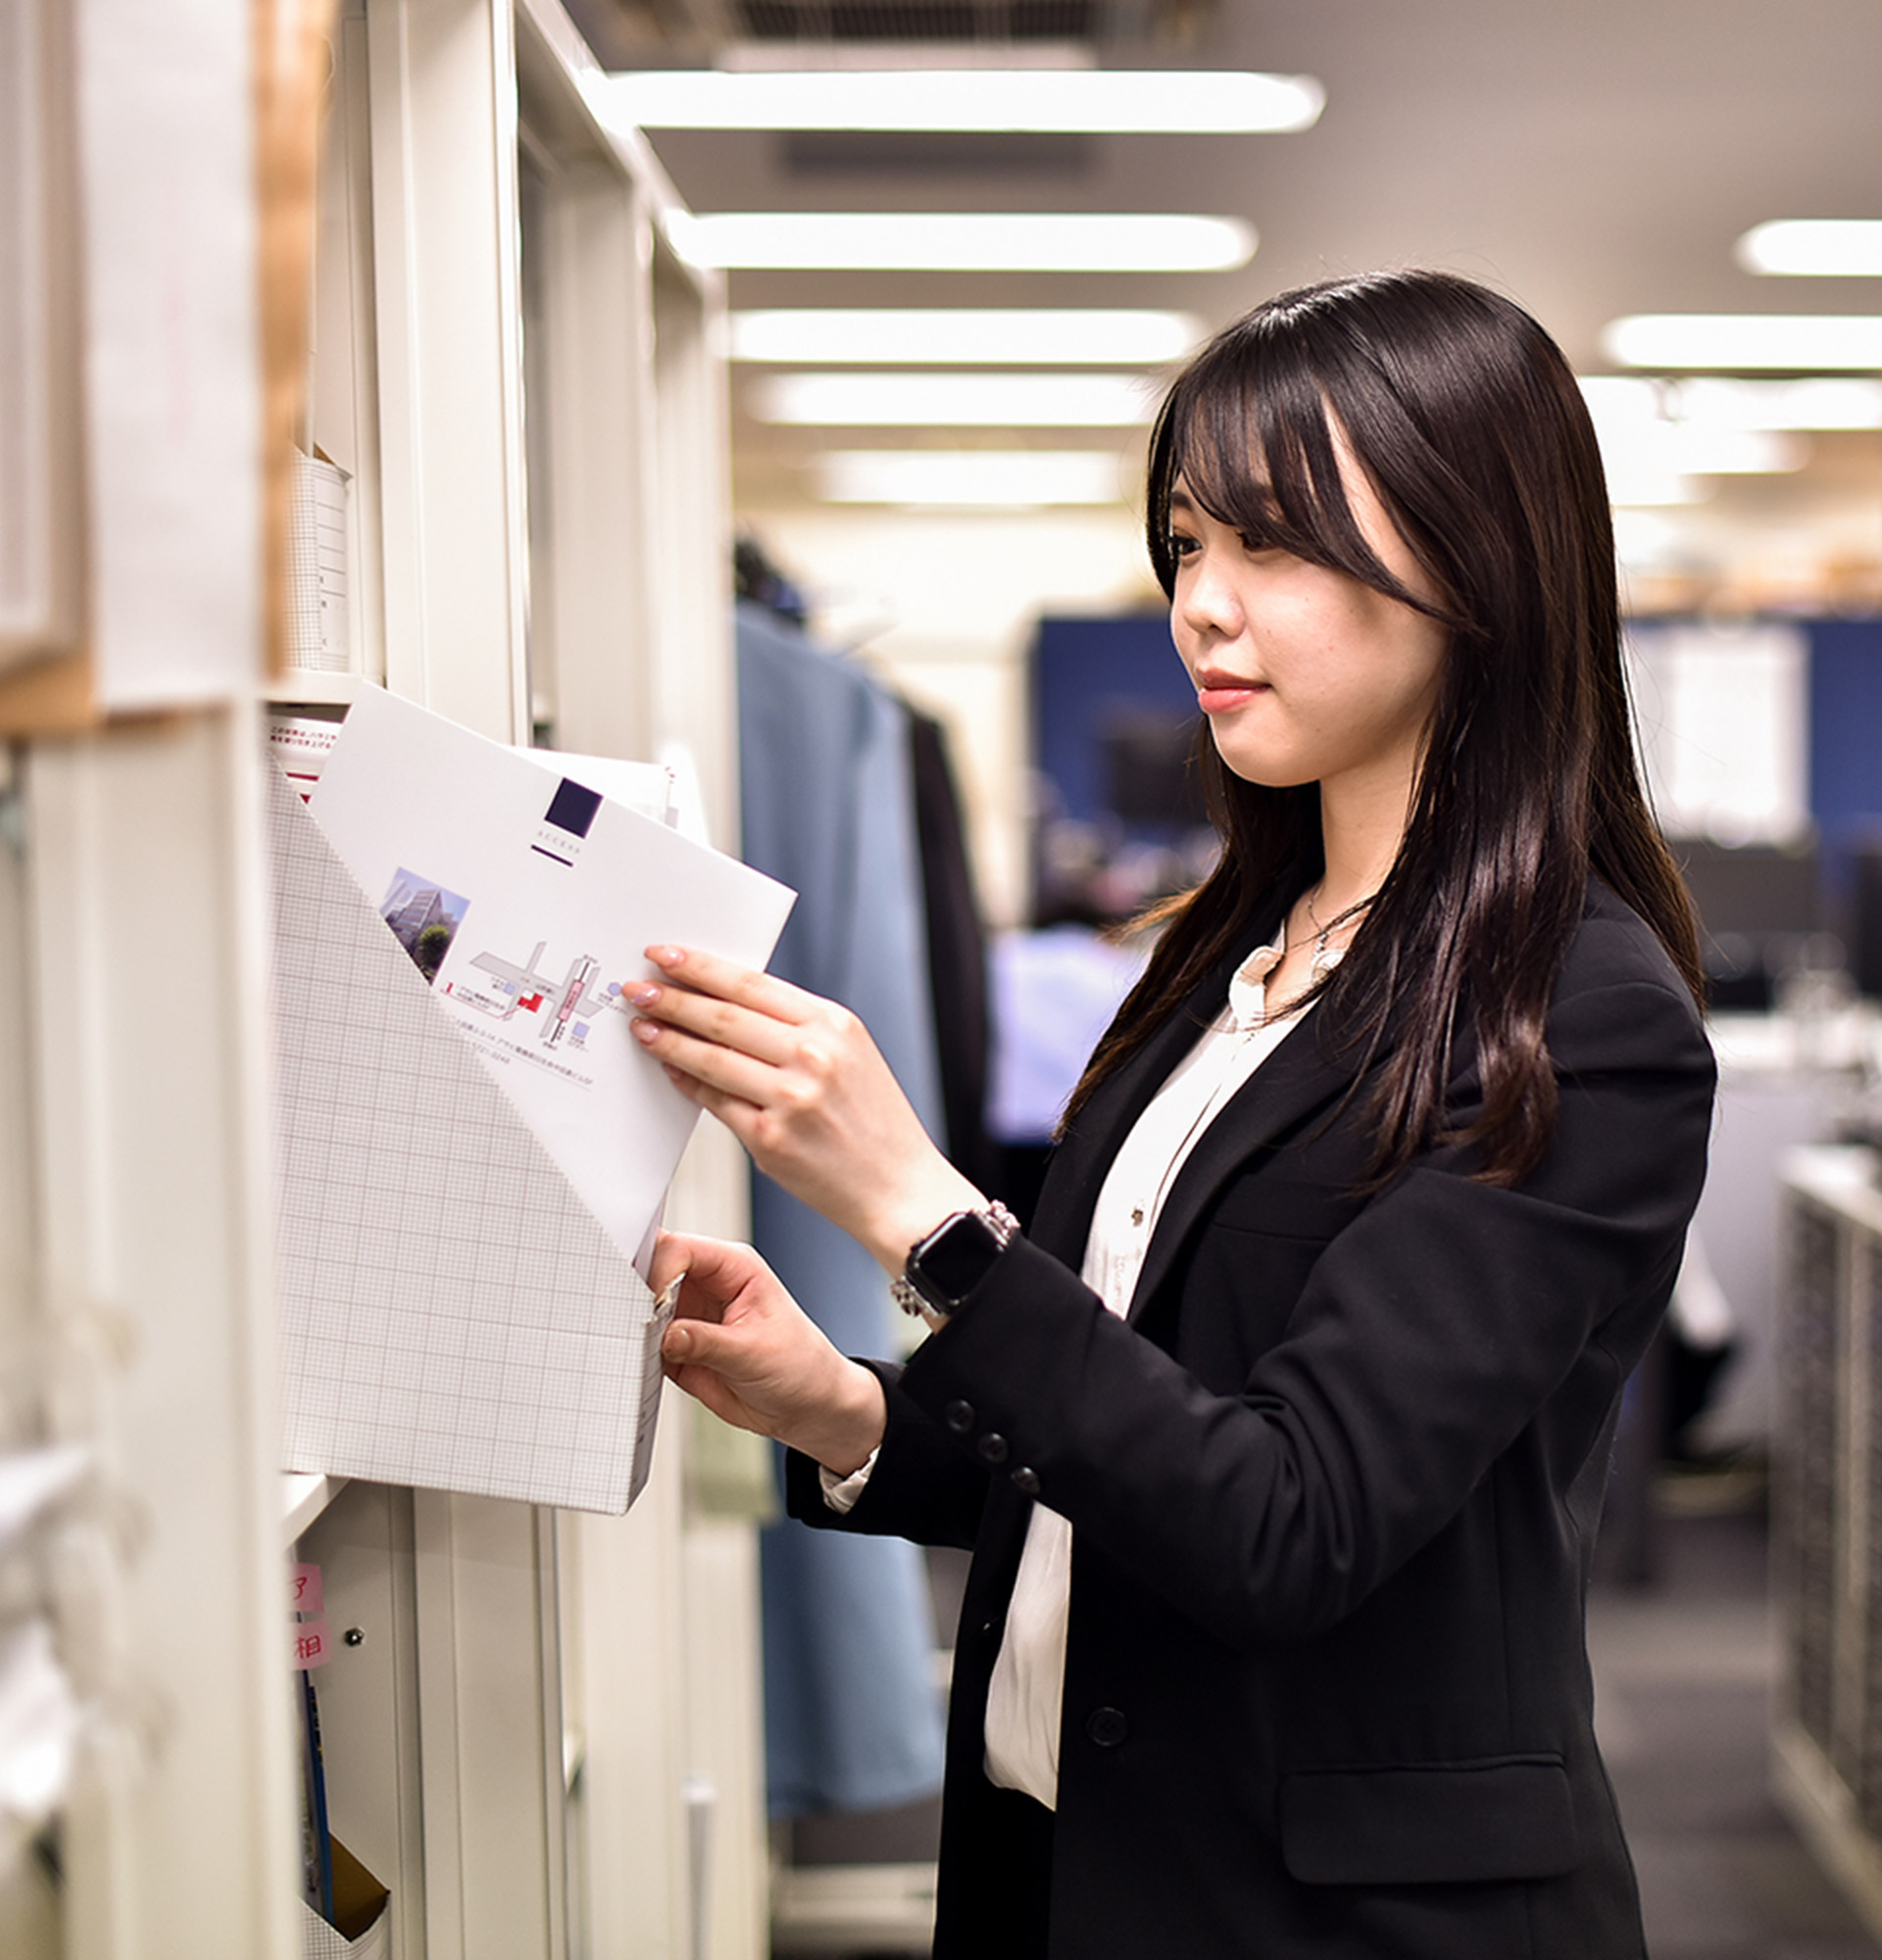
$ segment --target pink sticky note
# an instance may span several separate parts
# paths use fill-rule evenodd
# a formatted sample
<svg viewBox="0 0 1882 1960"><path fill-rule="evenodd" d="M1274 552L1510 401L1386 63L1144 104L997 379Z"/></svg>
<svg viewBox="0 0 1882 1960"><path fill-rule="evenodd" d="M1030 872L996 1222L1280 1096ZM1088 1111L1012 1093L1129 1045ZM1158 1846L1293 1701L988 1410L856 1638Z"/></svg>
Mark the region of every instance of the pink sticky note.
<svg viewBox="0 0 1882 1960"><path fill-rule="evenodd" d="M323 1611L322 1584L321 1570L317 1563L297 1563L290 1568L290 1584L291 1611L303 1615L317 1615Z"/></svg>
<svg viewBox="0 0 1882 1960"><path fill-rule="evenodd" d="M299 1622L293 1629L295 1643L295 1665L297 1669L306 1670L324 1663L330 1656L330 1642L327 1625L324 1619Z"/></svg>

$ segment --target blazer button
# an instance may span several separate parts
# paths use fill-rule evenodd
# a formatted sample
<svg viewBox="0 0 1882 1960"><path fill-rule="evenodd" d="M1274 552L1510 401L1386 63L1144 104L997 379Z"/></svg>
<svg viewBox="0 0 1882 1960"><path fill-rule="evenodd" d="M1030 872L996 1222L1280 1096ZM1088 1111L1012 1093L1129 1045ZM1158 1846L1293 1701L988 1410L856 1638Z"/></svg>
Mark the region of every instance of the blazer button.
<svg viewBox="0 0 1882 1960"><path fill-rule="evenodd" d="M1030 1468L1022 1466L1012 1472L1010 1481L1023 1494L1030 1497L1037 1497L1041 1488L1040 1480L1036 1472Z"/></svg>
<svg viewBox="0 0 1882 1960"><path fill-rule="evenodd" d="M981 1438L977 1446L977 1453L985 1463L996 1466L1006 1461L1009 1454L1009 1445L1004 1437L996 1433L989 1433Z"/></svg>
<svg viewBox="0 0 1882 1960"><path fill-rule="evenodd" d="M971 1404L965 1400L958 1399L949 1403L944 1410L944 1420L948 1428L955 1433L964 1435L973 1427L975 1420L975 1412Z"/></svg>
<svg viewBox="0 0 1882 1960"><path fill-rule="evenodd" d="M1114 1748L1125 1740L1129 1733L1129 1723L1123 1712L1112 1707L1100 1707L1088 1716L1085 1726L1087 1737L1096 1745L1103 1748Z"/></svg>

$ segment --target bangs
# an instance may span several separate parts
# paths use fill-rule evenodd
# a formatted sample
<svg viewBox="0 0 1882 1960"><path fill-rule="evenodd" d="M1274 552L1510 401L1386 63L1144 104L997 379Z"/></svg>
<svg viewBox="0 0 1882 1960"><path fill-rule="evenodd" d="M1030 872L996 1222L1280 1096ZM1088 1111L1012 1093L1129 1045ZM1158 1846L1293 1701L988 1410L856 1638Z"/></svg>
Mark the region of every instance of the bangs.
<svg viewBox="0 0 1882 1960"><path fill-rule="evenodd" d="M1155 424L1150 446L1147 525L1152 565L1166 596L1173 595L1177 560L1170 540L1171 501L1178 485L1211 518L1238 532L1253 547L1278 549L1348 575L1370 588L1429 612L1375 555L1354 514L1342 473L1342 456L1363 468L1343 430L1336 378L1317 373L1288 337L1262 330L1273 323L1258 318L1241 322L1204 350L1172 385ZM1414 555L1425 558L1415 537L1406 535Z"/></svg>

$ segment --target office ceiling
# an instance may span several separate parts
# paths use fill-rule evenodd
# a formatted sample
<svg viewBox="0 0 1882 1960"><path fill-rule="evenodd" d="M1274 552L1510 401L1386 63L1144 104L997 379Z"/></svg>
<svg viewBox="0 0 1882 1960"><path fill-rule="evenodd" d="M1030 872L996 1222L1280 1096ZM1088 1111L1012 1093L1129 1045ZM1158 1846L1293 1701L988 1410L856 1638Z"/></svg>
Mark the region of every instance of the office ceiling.
<svg viewBox="0 0 1882 1960"><path fill-rule="evenodd" d="M1039 30L1091 43L1102 65L1262 69L1317 75L1328 97L1317 126L1301 134L1034 137L653 131L656 151L693 210L969 210L1194 212L1243 216L1260 230L1258 254L1239 271L1180 275L734 271L733 306L1178 306L1216 326L1269 294L1322 275L1384 266L1439 265L1489 280L1536 312L1585 373L1610 369L1599 343L1606 322L1638 312L1882 313L1882 279L1758 277L1736 267L1732 245L1753 224L1774 218L1882 218L1882 10L1871 0L570 0L604 62L613 66L703 65L726 40L793 36L801 49L845 33L920 37L957 29L987 43ZM749 414L749 368L733 376L741 496L788 497L828 431L767 427ZM1816 435L1800 491L1882 472L1882 439ZM1092 430L1071 440L1131 451L1140 436ZM845 446L907 444L906 430L845 434ZM1030 442L1065 448L1063 431Z"/></svg>

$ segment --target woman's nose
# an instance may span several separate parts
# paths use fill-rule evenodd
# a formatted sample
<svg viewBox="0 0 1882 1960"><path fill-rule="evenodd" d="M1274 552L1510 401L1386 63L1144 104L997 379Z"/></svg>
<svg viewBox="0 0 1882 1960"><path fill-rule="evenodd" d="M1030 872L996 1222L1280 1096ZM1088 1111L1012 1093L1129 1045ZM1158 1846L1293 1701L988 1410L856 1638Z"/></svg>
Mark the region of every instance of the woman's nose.
<svg viewBox="0 0 1882 1960"><path fill-rule="evenodd" d="M1239 633L1243 620L1242 608L1232 580L1226 577L1213 554L1199 553L1184 568L1177 587L1176 608L1180 622L1192 633L1233 638Z"/></svg>

